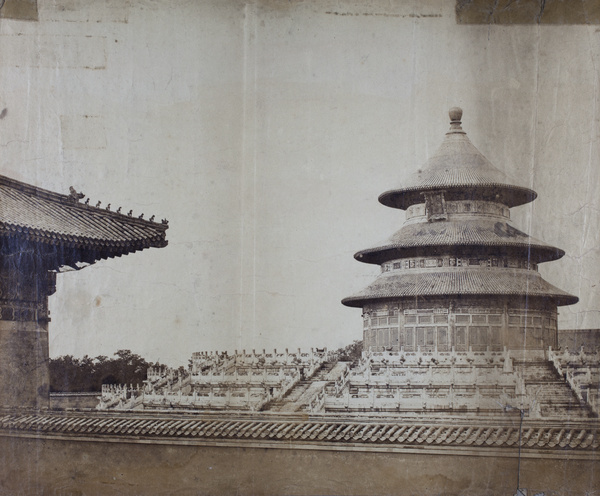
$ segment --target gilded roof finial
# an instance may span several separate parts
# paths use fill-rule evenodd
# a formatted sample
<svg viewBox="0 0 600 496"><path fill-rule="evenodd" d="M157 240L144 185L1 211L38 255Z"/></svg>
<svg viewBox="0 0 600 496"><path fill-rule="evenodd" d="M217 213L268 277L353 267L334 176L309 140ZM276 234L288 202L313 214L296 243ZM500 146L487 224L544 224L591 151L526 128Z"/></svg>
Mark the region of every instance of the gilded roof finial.
<svg viewBox="0 0 600 496"><path fill-rule="evenodd" d="M453 107L449 110L450 124L450 133L456 132L465 134L461 126L461 120L463 113L462 109L458 107Z"/></svg>

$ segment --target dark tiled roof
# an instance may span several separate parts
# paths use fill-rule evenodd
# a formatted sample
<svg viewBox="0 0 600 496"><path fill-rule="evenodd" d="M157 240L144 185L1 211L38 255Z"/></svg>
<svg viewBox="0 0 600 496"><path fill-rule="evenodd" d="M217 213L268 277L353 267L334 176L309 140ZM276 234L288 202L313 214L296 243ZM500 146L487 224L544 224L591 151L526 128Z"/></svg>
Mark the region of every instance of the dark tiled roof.
<svg viewBox="0 0 600 496"><path fill-rule="evenodd" d="M367 301L391 298L423 296L465 295L483 295L544 297L553 299L557 305L565 305L577 303L578 298L563 291L546 282L536 271L523 269L493 268L495 269L458 267L423 270L412 269L386 272L382 274L370 285L362 291L341 301L343 304L352 307L361 307Z"/></svg>
<svg viewBox="0 0 600 496"><path fill-rule="evenodd" d="M564 255L564 251L548 245L543 242L531 237L503 221L483 217L464 220L413 223L405 225L388 240L379 246L360 251L354 255L356 259L363 262L380 264L385 261L405 256L402 252L412 251L416 248L427 247L508 247L521 250L523 255L528 257L536 263L560 258Z"/></svg>
<svg viewBox="0 0 600 496"><path fill-rule="evenodd" d="M100 258L118 256L146 248L166 246L166 223L158 223L83 204L71 196L58 194L11 179L0 175L0 236L7 238L16 238L21 242L42 243L62 250L69 249L76 253L86 252L90 256ZM66 260L67 264L78 260Z"/></svg>
<svg viewBox="0 0 600 496"><path fill-rule="evenodd" d="M537 195L533 190L522 187L490 163L472 143L463 131L451 129L435 155L426 162L423 168L412 174L401 187L384 192L379 198L380 202L387 206L404 209L413 204L423 202L422 192L436 190L447 190L446 198L480 198L498 201L510 207L521 205L534 200Z"/></svg>
<svg viewBox="0 0 600 496"><path fill-rule="evenodd" d="M596 425L592 422L577 422L554 424L547 422L524 421L520 436L519 423L508 420L498 422L474 420L457 422L450 420L426 420L392 419L365 421L332 417L328 418L303 420L275 417L260 419L253 418L195 417L182 418L169 415L138 416L132 415L106 415L77 413L65 414L7 414L0 417L0 433L48 436L98 438L118 438L128 443L140 440L204 441L225 441L230 440L258 442L301 443L328 445L381 446L385 448L414 446L433 449L442 447L499 448L504 447L514 449L520 445L525 449L593 451L598 449L600 442Z"/></svg>

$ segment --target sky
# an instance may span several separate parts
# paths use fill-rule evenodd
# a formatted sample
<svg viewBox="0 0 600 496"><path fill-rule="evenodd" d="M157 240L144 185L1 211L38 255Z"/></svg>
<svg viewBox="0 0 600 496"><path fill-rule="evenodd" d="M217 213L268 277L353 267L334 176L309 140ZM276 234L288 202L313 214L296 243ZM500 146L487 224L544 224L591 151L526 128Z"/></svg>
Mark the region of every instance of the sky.
<svg viewBox="0 0 600 496"><path fill-rule="evenodd" d="M101 204L169 220L168 246L101 262L80 271L58 275L56 294L51 297L50 355L98 356L126 348L151 360L174 365L185 364L193 351L322 347L337 348L362 337L360 310L343 307L340 301L374 280L379 268L354 261L352 254L386 239L402 226L404 212L379 205L377 195L398 185L434 153L448 128L448 108L463 107L463 127L476 147L499 168L539 194L537 201L511 210L514 226L566 251L565 258L539 267L544 279L580 298L580 304L560 308L559 328L600 328L598 95L600 40L595 26L457 25L452 1L367 2L338 1L270 2L171 1L103 2L72 0L59 4L40 2L38 23L0 19L0 108L7 108L0 125L0 173L50 190L67 193L70 185Z"/></svg>

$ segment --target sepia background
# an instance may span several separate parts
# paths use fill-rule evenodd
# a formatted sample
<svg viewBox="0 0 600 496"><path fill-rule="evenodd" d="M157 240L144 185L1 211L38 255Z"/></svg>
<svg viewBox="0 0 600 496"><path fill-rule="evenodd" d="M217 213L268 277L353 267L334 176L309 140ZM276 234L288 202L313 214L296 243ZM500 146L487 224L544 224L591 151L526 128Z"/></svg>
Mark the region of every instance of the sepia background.
<svg viewBox="0 0 600 496"><path fill-rule="evenodd" d="M109 355L122 347L170 365L185 364L193 351L340 346L362 337L360 311L342 306L340 300L370 283L379 268L355 262L352 254L385 239L400 227L405 214L378 204L377 195L399 184L434 153L448 127L447 109L455 105L464 108L463 125L473 143L492 163L540 195L534 203L511 210L515 226L567 252L562 260L539 267L544 279L580 298L579 304L560 309L559 328L600 328L599 177L599 131L600 31L594 4L576 19L550 15L564 3L546 1L546 12L520 10L523 18L511 17L509 5L503 12L481 10L472 18L449 0L378 1L278 0L268 1L72 0L29 2L31 10L19 11L7 0L0 26L0 174L67 194L71 185L91 198L90 202L169 220L168 248L139 253L58 276L56 294L51 297L50 355Z"/></svg>

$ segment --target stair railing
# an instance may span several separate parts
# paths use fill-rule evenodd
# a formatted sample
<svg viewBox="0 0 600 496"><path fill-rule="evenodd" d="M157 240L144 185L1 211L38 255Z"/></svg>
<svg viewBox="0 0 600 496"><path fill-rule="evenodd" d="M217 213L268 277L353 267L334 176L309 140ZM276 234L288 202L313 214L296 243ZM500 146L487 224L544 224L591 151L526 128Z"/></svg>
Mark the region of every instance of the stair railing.
<svg viewBox="0 0 600 496"><path fill-rule="evenodd" d="M319 391L317 395L315 395L309 403L309 412L313 413L321 412L325 404L325 392L324 388Z"/></svg>
<svg viewBox="0 0 600 496"><path fill-rule="evenodd" d="M334 385L335 389L336 395L340 393L343 389L348 381L350 376L350 367L346 364L342 373L340 377L336 380Z"/></svg>

